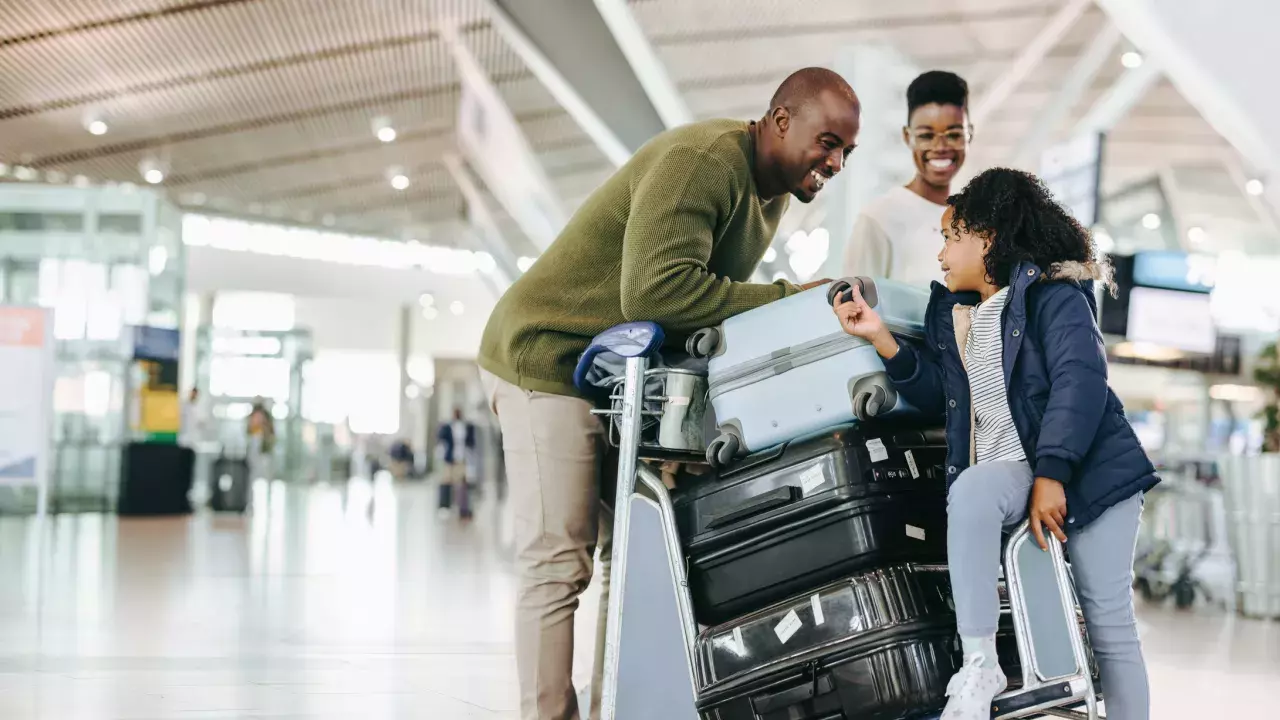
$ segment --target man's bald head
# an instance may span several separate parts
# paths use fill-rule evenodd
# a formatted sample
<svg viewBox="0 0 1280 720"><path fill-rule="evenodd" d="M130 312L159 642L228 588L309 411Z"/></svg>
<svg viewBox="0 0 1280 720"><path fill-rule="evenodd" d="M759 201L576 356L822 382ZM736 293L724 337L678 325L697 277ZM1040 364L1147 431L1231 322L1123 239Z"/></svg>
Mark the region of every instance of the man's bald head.
<svg viewBox="0 0 1280 720"><path fill-rule="evenodd" d="M770 102L770 111L783 106L794 114L801 112L803 108L827 91L847 101L859 111L860 104L856 94L844 78L834 71L818 67L809 67L794 72L783 81L774 94Z"/></svg>
<svg viewBox="0 0 1280 720"><path fill-rule="evenodd" d="M810 202L830 178L839 172L855 146L860 124L860 104L854 91L840 75L827 69L814 67L800 70L789 76L774 93L769 111L761 121L752 125L756 142L756 182L762 197L770 198L788 192L802 202Z"/></svg>

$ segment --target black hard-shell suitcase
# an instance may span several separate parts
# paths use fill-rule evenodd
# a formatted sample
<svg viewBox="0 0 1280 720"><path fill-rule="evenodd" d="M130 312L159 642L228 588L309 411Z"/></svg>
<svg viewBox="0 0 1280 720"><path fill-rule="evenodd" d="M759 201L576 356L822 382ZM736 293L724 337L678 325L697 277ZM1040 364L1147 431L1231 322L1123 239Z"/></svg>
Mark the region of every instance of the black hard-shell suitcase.
<svg viewBox="0 0 1280 720"><path fill-rule="evenodd" d="M944 467L946 449L944 431L868 425L846 425L751 456L709 479L678 490L674 502L677 525L688 560L688 581L698 622L709 624L722 622L858 571L894 562L945 562L946 484Z"/></svg>
<svg viewBox="0 0 1280 720"><path fill-rule="evenodd" d="M696 647L700 691L697 705L703 720L863 720L918 717L942 708L947 683L961 663L947 570L944 566L900 565L864 573L702 633ZM1012 685L1022 677L1010 616L1005 611L997 639L998 654Z"/></svg>
<svg viewBox="0 0 1280 720"><path fill-rule="evenodd" d="M250 469L248 459L221 456L213 464L211 476L210 505L213 510L221 512L246 512L249 506L251 484L249 479Z"/></svg>

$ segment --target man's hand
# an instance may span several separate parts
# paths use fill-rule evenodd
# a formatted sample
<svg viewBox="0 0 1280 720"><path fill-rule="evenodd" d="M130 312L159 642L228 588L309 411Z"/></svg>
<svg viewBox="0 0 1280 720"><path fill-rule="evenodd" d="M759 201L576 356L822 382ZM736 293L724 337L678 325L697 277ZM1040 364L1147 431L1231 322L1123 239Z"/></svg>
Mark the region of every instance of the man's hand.
<svg viewBox="0 0 1280 720"><path fill-rule="evenodd" d="M805 291L831 283L833 280L829 278L824 278L826 279L814 280L800 285L801 290Z"/></svg>
<svg viewBox="0 0 1280 720"><path fill-rule="evenodd" d="M1062 483L1049 478L1036 477L1032 491L1029 512L1029 520L1032 531L1042 551L1048 548L1042 527L1047 527L1060 542L1067 543L1067 538L1063 530L1066 521L1067 511L1065 492Z"/></svg>
<svg viewBox="0 0 1280 720"><path fill-rule="evenodd" d="M842 296L836 298L833 309L846 333L870 341L882 358L890 359L898 353L898 343L889 331L876 311L868 306L861 294L859 286L854 284L852 290L852 299L845 301Z"/></svg>

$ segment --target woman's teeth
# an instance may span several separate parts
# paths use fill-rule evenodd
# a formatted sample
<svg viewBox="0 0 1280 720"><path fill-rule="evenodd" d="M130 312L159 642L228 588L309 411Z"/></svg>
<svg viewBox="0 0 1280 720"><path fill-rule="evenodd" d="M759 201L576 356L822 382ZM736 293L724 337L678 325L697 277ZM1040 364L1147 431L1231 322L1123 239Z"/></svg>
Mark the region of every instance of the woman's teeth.
<svg viewBox="0 0 1280 720"><path fill-rule="evenodd" d="M954 158L945 158L943 159L932 159L928 160L928 165L933 168L938 169L948 169L955 164Z"/></svg>
<svg viewBox="0 0 1280 720"><path fill-rule="evenodd" d="M811 174L815 181L816 185L819 190L824 186L828 178L827 178L816 170L812 170Z"/></svg>

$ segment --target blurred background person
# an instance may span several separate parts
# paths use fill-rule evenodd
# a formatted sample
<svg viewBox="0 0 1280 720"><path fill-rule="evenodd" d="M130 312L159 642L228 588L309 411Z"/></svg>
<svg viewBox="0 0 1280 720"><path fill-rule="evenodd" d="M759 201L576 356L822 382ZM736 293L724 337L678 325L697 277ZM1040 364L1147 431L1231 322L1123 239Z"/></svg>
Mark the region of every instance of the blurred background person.
<svg viewBox="0 0 1280 720"><path fill-rule="evenodd" d="M476 432L474 424L465 419L461 408L455 408L452 420L441 425L437 434L438 451L443 470L440 483L439 506L442 515L450 513L456 499L459 515L463 520L472 517L468 488L468 468L469 458L476 445Z"/></svg>

